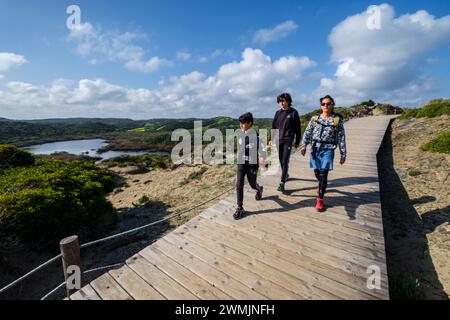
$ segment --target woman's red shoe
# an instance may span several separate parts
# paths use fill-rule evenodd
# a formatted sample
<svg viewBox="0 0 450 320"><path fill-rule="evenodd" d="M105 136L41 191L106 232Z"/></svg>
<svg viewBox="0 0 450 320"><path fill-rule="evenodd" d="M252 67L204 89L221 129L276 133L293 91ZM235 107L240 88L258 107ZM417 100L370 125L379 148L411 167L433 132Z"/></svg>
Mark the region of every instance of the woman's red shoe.
<svg viewBox="0 0 450 320"><path fill-rule="evenodd" d="M318 212L324 212L325 210L324 204L323 203L323 199L319 198L317 198L316 203L316 207L315 207Z"/></svg>

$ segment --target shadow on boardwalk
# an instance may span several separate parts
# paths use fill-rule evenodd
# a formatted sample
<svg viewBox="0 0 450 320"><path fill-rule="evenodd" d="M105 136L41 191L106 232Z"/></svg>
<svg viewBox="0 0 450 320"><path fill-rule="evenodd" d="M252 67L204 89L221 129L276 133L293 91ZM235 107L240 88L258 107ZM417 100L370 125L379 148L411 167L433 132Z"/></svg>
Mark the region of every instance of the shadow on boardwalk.
<svg viewBox="0 0 450 320"><path fill-rule="evenodd" d="M448 299L440 282L428 250L427 234L434 231L437 226L449 220L449 207L439 210L431 211L420 216L415 209L413 205L417 203L423 203L433 201L435 197L429 196L424 196L418 199L411 200L394 168L393 153L391 135L391 127L389 127L378 155L378 163L380 182L380 191L386 247L387 263L391 299Z"/></svg>
<svg viewBox="0 0 450 320"><path fill-rule="evenodd" d="M338 207L344 207L348 217L351 221L357 219L356 211L361 206L371 204L376 204L380 202L379 196L379 192L346 192L339 189L339 187L360 185L377 182L379 179L372 177L349 177L332 180L331 179L326 193L334 194L326 198L326 208L330 209ZM277 196L264 197L263 200L275 201L280 207L279 209L271 209L252 212L247 212L247 215L251 215L271 213L284 212L292 210L295 210L306 207L315 207L316 201L316 195L304 195L301 193L317 189L317 181L310 179L301 179L295 178L288 181L301 181L309 183L314 183L314 187L308 187L296 189L286 190L285 194L294 198L305 198L305 199L293 204L286 201ZM335 194L339 194L341 196L336 196Z"/></svg>

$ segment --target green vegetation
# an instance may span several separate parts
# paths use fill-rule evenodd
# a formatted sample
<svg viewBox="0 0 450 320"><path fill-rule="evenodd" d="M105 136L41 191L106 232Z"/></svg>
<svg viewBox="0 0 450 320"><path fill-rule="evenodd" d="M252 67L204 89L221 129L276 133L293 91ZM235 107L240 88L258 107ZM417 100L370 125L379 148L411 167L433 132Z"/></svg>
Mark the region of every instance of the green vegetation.
<svg viewBox="0 0 450 320"><path fill-rule="evenodd" d="M150 199L147 195L143 195L138 201L137 203L132 203L134 207L138 207L142 206L146 204L150 201Z"/></svg>
<svg viewBox="0 0 450 320"><path fill-rule="evenodd" d="M12 167L0 170L0 234L18 238L35 244L39 242L60 238L79 231L80 229L87 230L95 228L100 221L107 223L115 220L115 212L111 204L106 200L105 195L115 189L112 174L106 170L102 170L92 163L81 161L74 161L67 163L62 161L43 159L37 159L34 165Z"/></svg>
<svg viewBox="0 0 450 320"><path fill-rule="evenodd" d="M133 156L125 155L107 160L101 163L109 167L116 167L137 166L147 168L147 169L156 168L166 169L170 163L170 157L165 155L147 154L148 155Z"/></svg>
<svg viewBox="0 0 450 320"><path fill-rule="evenodd" d="M409 176L415 177L420 175L423 173L416 169L412 169L408 171Z"/></svg>
<svg viewBox="0 0 450 320"><path fill-rule="evenodd" d="M393 300L421 300L425 297L420 283L418 279L411 279L406 277L402 275L402 276L391 277L389 284L390 290L390 298Z"/></svg>
<svg viewBox="0 0 450 320"><path fill-rule="evenodd" d="M421 118L425 117L430 118L436 117L444 115L450 115L450 99L437 99L429 102L421 108L415 109L411 109L407 110L405 114L400 118L402 119L417 118Z"/></svg>
<svg viewBox="0 0 450 320"><path fill-rule="evenodd" d="M186 178L182 181L180 185L182 186L187 184L194 180L199 180L202 178L203 174L207 172L209 168L205 167L201 167L200 170L193 172Z"/></svg>
<svg viewBox="0 0 450 320"><path fill-rule="evenodd" d="M177 142L171 142L171 136L172 132L156 132L128 131L126 132L122 132L115 135L108 141L109 145L99 150L99 152L105 152L110 150L121 151L146 151L151 152L160 151L164 151L168 152L172 150L173 146L175 146Z"/></svg>
<svg viewBox="0 0 450 320"><path fill-rule="evenodd" d="M0 168L7 168L34 165L35 161L34 157L29 153L21 149L15 147L11 145L7 145L3 144L4 145L0 145Z"/></svg>
<svg viewBox="0 0 450 320"><path fill-rule="evenodd" d="M446 131L438 135L438 136L427 143L421 146L421 150L424 151L434 152L439 153L450 154L450 131Z"/></svg>

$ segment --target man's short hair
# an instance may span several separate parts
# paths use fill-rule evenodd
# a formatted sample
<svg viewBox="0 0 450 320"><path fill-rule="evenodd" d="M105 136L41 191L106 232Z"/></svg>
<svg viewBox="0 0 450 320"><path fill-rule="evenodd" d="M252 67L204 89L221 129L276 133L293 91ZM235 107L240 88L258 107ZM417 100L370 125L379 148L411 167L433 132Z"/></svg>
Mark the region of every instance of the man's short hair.
<svg viewBox="0 0 450 320"><path fill-rule="evenodd" d="M239 122L242 123L254 123L254 119L252 114L249 112L244 114L239 117Z"/></svg>
<svg viewBox="0 0 450 320"><path fill-rule="evenodd" d="M293 101L291 95L288 93L284 93L280 94L277 98L277 103L280 103L281 99L283 99L287 102L289 106L291 106Z"/></svg>

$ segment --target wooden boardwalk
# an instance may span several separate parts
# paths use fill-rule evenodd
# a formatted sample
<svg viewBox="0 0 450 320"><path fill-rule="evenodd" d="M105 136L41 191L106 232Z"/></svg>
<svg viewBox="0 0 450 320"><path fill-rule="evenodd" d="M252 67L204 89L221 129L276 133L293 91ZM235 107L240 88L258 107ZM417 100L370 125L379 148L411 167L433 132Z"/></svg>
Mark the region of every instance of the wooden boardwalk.
<svg viewBox="0 0 450 320"><path fill-rule="evenodd" d="M71 299L208 299L212 300L221 299L389 299L389 294L376 155L392 116L379 116L350 120L345 126L347 135L348 161L343 167L338 164L340 153L336 152L335 170L329 176L330 183L326 197L327 212L319 213L314 210L317 183L308 161L298 154L292 156L290 170L290 179L286 185L287 191L285 196L276 191L280 174L271 175L268 171L259 179L264 188L263 201L255 202L253 191L246 189L244 207L250 213L243 219L235 222L232 217L235 207L235 193L217 203L192 220L157 241L129 259L123 267L104 274L73 295ZM381 289L368 289L367 282L369 276L368 269L371 265L381 270Z"/></svg>

